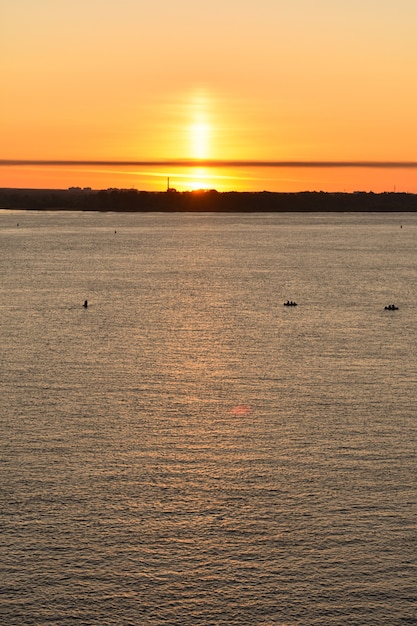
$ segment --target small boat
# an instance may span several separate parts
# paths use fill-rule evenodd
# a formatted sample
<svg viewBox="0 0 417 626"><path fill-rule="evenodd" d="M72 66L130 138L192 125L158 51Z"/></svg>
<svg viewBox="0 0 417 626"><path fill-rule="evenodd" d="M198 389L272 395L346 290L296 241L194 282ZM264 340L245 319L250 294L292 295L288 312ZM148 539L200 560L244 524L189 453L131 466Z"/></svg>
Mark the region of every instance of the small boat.
<svg viewBox="0 0 417 626"><path fill-rule="evenodd" d="M398 310L398 307L393 304L391 304L386 306L385 305L384 310L389 310L391 311Z"/></svg>
<svg viewBox="0 0 417 626"><path fill-rule="evenodd" d="M284 306L297 306L297 303L293 301L289 301L289 300L286 302L284 302Z"/></svg>

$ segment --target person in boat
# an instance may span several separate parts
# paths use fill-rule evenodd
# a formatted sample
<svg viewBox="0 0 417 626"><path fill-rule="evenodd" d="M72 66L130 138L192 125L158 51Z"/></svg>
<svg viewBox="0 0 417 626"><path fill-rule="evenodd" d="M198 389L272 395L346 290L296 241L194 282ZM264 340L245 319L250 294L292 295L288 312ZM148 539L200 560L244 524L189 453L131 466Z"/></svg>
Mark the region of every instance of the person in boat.
<svg viewBox="0 0 417 626"><path fill-rule="evenodd" d="M88 302L89 301L85 300L83 306L84 308L88 308Z"/></svg>

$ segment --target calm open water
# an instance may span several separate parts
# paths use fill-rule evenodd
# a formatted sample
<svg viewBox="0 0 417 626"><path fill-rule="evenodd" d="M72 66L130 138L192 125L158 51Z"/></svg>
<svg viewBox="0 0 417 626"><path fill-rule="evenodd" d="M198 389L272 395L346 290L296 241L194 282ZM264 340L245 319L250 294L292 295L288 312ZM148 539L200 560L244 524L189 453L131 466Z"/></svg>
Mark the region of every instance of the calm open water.
<svg viewBox="0 0 417 626"><path fill-rule="evenodd" d="M1 341L0 420L1 450L0 623L7 625L342 625L417 624L416 516L417 376L417 214L337 215L101 214L0 211ZM298 307L283 307L287 299L298 301ZM400 310L384 311L391 302Z"/></svg>

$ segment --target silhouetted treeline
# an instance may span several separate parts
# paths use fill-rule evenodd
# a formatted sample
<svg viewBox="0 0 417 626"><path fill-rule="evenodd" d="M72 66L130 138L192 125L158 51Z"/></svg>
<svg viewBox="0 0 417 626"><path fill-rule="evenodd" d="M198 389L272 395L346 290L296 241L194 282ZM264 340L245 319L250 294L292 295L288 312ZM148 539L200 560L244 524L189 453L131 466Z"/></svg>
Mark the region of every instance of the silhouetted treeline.
<svg viewBox="0 0 417 626"><path fill-rule="evenodd" d="M288 193L262 192L218 192L214 190L182 192L171 191L163 192L149 192L133 190L115 189L99 190L71 188L67 190L0 189L0 208L47 210L64 210L138 212L152 211L157 212L412 212L417 211L417 195L404 193L369 193L365 192L345 193L310 192Z"/></svg>

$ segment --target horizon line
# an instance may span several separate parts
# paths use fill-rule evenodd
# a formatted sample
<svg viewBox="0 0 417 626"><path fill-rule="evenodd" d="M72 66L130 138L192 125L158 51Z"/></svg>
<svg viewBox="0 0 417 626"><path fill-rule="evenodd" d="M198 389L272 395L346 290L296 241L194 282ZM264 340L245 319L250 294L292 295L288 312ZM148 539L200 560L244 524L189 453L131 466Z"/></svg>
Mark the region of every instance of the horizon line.
<svg viewBox="0 0 417 626"><path fill-rule="evenodd" d="M384 161L366 160L362 161L352 160L341 161L331 160L255 160L199 159L172 159L150 160L107 160L35 159L0 159L0 167L49 166L96 166L101 167L105 166L144 167L202 167L213 168L228 167L241 168L248 167L255 168L260 167L269 168L375 168L398 169L417 168L417 161Z"/></svg>

